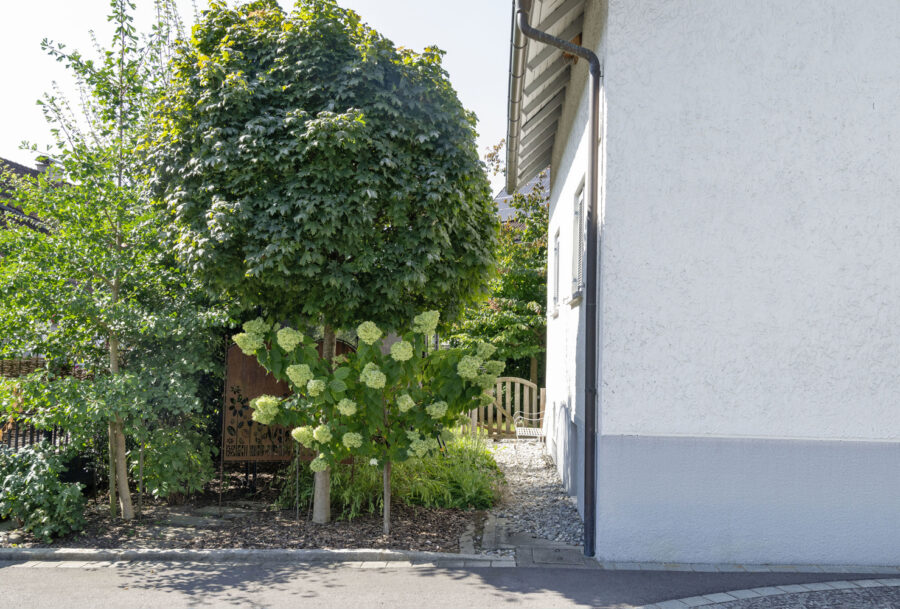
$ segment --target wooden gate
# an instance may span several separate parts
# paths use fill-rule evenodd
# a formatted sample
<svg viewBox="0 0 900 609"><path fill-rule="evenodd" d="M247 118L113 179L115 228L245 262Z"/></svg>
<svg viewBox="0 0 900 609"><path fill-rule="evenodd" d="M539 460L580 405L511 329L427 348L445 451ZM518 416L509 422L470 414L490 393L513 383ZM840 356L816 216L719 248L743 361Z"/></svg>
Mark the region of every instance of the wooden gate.
<svg viewBox="0 0 900 609"><path fill-rule="evenodd" d="M499 377L493 390L494 402L485 406L479 407L471 412L471 421L487 431L489 435L511 435L515 433L513 419L518 412L527 419L533 419L536 427L543 418L545 390L525 379L513 377Z"/></svg>

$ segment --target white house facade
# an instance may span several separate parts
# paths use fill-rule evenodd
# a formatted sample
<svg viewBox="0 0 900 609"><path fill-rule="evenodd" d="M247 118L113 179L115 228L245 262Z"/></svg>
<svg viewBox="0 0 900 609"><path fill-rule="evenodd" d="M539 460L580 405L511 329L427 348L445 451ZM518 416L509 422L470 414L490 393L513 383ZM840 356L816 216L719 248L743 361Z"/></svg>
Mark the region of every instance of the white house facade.
<svg viewBox="0 0 900 609"><path fill-rule="evenodd" d="M600 141L589 143L588 63L522 35L513 22L512 47L525 45L524 55L511 67L523 78L518 89L511 84L507 190L511 191L548 165L552 168L547 351L547 445L580 509L593 500L596 513L596 558L615 561L900 565L900 59L900 1L811 0L742 2L715 0L538 0L521 3L532 26L595 51L602 65ZM584 419L585 289L598 288L598 374L596 472L592 496L585 496ZM595 283L583 275L584 186L590 145L599 147L599 271Z"/></svg>

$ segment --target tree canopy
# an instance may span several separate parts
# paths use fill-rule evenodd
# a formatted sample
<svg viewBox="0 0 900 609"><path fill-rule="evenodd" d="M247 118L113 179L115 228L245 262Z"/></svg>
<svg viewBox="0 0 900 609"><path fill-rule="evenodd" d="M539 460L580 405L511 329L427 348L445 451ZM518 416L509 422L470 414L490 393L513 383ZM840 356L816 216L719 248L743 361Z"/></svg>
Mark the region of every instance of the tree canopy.
<svg viewBox="0 0 900 609"><path fill-rule="evenodd" d="M486 174L475 147L475 117L462 107L441 66L441 51L430 47L419 53L397 47L332 0L301 0L289 15L273 0L261 0L233 8L215 1L175 58L173 86L159 108L160 135L155 150L157 188L172 216L177 235L175 249L186 264L209 285L232 293L245 308L260 307L280 319L303 317L338 328L352 327L365 318L392 330L424 309L439 309L450 320L483 290L493 268L497 225Z"/></svg>

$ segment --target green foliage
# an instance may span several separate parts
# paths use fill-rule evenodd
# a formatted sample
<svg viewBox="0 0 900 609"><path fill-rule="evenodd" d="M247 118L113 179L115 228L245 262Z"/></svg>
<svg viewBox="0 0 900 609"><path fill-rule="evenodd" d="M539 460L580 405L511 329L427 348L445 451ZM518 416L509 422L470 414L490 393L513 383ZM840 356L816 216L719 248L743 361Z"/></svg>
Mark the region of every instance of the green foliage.
<svg viewBox="0 0 900 609"><path fill-rule="evenodd" d="M482 438L458 432L446 444L445 449L421 458L416 457L397 464L394 473L393 499L401 503L431 507L470 509L487 509L495 505L499 498L499 488L504 478ZM382 481L380 470L363 462L358 462L351 465L338 465L331 473L331 495L333 512L340 518L351 520L359 515L376 513L382 507ZM297 497L296 488L297 473L295 460L286 470L283 488L276 505L284 509L293 508ZM300 506L306 506L312 497L313 481L312 472L303 466L300 473Z"/></svg>
<svg viewBox="0 0 900 609"><path fill-rule="evenodd" d="M492 280L488 299L466 309L461 318L451 329L449 338L453 344L469 346L481 341L489 342L498 348L497 357L508 362L541 357L545 349L546 338L547 264L547 251L549 216L548 194L540 181L527 195L515 194L510 204L517 212L502 225L497 248L498 275Z"/></svg>
<svg viewBox="0 0 900 609"><path fill-rule="evenodd" d="M235 341L247 355L253 355L276 378L288 383L294 393L289 397L261 396L251 401L254 421L264 424L278 424L292 427L295 440L318 454L310 468L333 466L350 456L367 460L379 465L403 461L412 456L422 456L437 449L439 434L455 425L461 415L483 403L503 366L502 362L488 360L494 349L488 345L480 345L474 349L454 349L426 352L426 337L432 333L438 322L438 313L433 311L416 316L413 330L403 334L387 353L383 353L381 330L370 322L365 322L356 329L361 341L356 352L329 362L318 357L313 341L291 328L282 328L260 319L244 324L245 333L235 335Z"/></svg>
<svg viewBox="0 0 900 609"><path fill-rule="evenodd" d="M391 330L425 308L439 308L451 317L483 288L493 267L497 225L485 172L475 149L474 116L463 109L442 68L440 50L427 48L420 54L395 46L332 0L302 0L286 15L274 0L258 0L233 8L215 1L177 55L172 88L160 104L154 160L157 167L157 191L165 201L176 228L175 251L210 286L233 293L245 309L261 307L278 320L297 320L297 315L340 329L368 318Z"/></svg>
<svg viewBox="0 0 900 609"><path fill-rule="evenodd" d="M216 476L213 458L218 450L211 445L207 436L190 427L182 429L161 427L150 432L146 442L143 471L145 488L152 496L177 501L183 500L185 496L202 491L205 485ZM139 471L139 452L135 450L130 453L130 469L133 477L137 478Z"/></svg>
<svg viewBox="0 0 900 609"><path fill-rule="evenodd" d="M59 536L81 529L85 523L83 513L85 501L78 483L61 483L58 476L64 469L59 455L47 443L40 443L15 452L0 445L0 518L9 518L20 522L23 529L48 542L55 536Z"/></svg>

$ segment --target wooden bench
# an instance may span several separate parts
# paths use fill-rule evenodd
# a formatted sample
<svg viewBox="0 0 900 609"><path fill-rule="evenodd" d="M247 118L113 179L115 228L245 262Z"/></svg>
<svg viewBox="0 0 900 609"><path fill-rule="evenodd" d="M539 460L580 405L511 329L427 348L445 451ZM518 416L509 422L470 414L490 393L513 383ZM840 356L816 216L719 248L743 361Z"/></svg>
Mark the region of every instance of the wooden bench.
<svg viewBox="0 0 900 609"><path fill-rule="evenodd" d="M516 437L515 450L517 451L519 438L535 437L542 443L544 440L544 433L542 427L542 420L539 418L528 418L520 413L516 413L514 417L514 422Z"/></svg>

